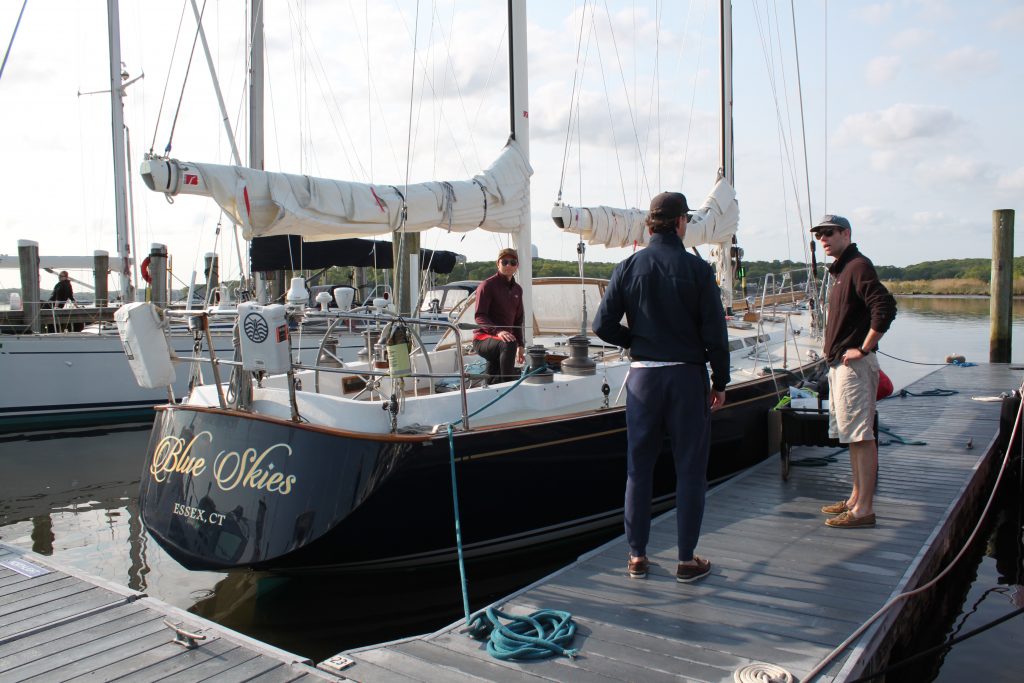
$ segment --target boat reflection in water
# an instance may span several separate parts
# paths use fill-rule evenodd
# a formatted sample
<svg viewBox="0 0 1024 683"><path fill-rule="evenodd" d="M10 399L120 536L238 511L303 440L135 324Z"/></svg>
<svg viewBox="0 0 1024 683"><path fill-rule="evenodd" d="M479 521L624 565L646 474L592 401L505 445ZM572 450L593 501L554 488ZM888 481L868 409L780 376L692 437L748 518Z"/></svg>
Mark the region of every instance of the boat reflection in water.
<svg viewBox="0 0 1024 683"><path fill-rule="evenodd" d="M147 590L145 551L147 541L138 511L139 453L144 452L150 424L133 424L74 431L51 431L6 435L0 438L0 539L30 548L34 552L48 557L60 552L83 552L93 556L90 571L140 592ZM113 554L91 553L93 547L120 546ZM119 560L125 539L128 558L127 567Z"/></svg>

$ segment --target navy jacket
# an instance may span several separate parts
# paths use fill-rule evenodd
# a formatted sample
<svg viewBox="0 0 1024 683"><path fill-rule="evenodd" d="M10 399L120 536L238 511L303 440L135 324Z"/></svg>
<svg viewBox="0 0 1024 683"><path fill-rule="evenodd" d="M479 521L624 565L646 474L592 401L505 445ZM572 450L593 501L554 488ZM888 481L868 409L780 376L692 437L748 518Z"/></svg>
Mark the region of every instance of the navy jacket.
<svg viewBox="0 0 1024 683"><path fill-rule="evenodd" d="M671 361L703 364L710 361L713 388L723 391L730 380L730 362L726 324L719 290L711 267L696 255L687 252L681 240L674 234L651 234L650 244L617 265L593 322L593 330L603 341L630 349L633 360ZM620 324L624 314L628 327Z"/></svg>

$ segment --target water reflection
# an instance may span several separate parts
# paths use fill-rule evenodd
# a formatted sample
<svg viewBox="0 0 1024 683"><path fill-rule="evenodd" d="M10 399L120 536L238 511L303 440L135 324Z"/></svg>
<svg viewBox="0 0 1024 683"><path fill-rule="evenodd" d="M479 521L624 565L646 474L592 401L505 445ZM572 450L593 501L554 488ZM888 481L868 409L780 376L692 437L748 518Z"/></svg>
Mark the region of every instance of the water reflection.
<svg viewBox="0 0 1024 683"><path fill-rule="evenodd" d="M990 299L986 297L960 297L926 296L914 295L916 296L897 296L898 316L906 313L931 318L940 317L947 321L988 319L990 310ZM1015 300L1015 308L1020 305Z"/></svg>

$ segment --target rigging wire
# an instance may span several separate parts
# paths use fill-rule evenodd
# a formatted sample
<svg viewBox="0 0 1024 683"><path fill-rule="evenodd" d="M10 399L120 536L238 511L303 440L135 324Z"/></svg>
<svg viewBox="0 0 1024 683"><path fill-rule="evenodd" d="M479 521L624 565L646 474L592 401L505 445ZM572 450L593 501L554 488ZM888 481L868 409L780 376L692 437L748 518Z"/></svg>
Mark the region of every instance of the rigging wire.
<svg viewBox="0 0 1024 683"><path fill-rule="evenodd" d="M582 89L582 74L580 68L580 54L583 44L583 30L586 23L586 16L587 0L584 0L581 13L580 26L576 49L576 62L573 75L573 80L570 93L568 125L566 129L566 139L563 147L562 164L556 201L561 201L562 197L574 119L572 110L576 107L576 116L577 124L579 115L578 102L579 93Z"/></svg>
<svg viewBox="0 0 1024 683"><path fill-rule="evenodd" d="M682 155L682 165L680 173L680 187L684 187L686 178L685 173L688 156L688 149L693 129L693 113L695 106L698 79L700 74L703 52L704 31L698 31L699 41L696 51L697 60L691 87L691 96L689 110L690 114L687 119L686 134L684 140ZM689 33L692 3L687 7L687 15L683 33L684 37ZM681 62L687 41L683 40L680 46L677 61ZM704 4L704 13L701 18L701 27L706 22L708 4L707 0Z"/></svg>
<svg viewBox="0 0 1024 683"><path fill-rule="evenodd" d="M27 0L23 0L23 3L14 27L11 38L4 56L3 61L0 65L0 79L2 79L3 72L11 52L15 38L17 34L24 11L27 5Z"/></svg>
<svg viewBox="0 0 1024 683"><path fill-rule="evenodd" d="M402 207L399 220L399 235L398 256L401 257L405 252L407 207L406 198L409 192L409 182L412 154L413 111L415 98L415 77L417 69L418 27L420 7L420 2L417 0L414 22L412 60L410 71L409 112L407 124L407 138L405 178L405 191L402 195ZM403 298L405 268L400 264L395 262L395 282L397 290L394 295L399 306Z"/></svg>
<svg viewBox="0 0 1024 683"><path fill-rule="evenodd" d="M611 98L608 96L609 92L600 45L600 41L596 41L595 44L597 48L598 56L598 62L601 69L602 81L606 95L605 99L608 111L613 147L615 151L617 170L623 197L623 206L629 206L625 185L623 180L622 165L617 142L617 137L615 133L615 118L611 106ZM596 21L592 13L593 30L596 32Z"/></svg>
<svg viewBox="0 0 1024 683"><path fill-rule="evenodd" d="M794 46L794 55L797 77L798 100L800 108L801 139L804 152L804 172L808 204L807 207L809 224L813 224L814 220L813 213L813 204L810 186L810 177L807 146L806 119L804 109L804 100L802 92L802 78L800 64L798 40L796 27L795 8L794 1L790 0ZM807 259L807 247L805 246L805 259ZM801 233L805 224L801 223ZM805 239L800 241L806 245Z"/></svg>
<svg viewBox="0 0 1024 683"><path fill-rule="evenodd" d="M172 148L172 143L178 120L181 112L185 91L185 86L188 80L194 58L196 51L196 45L199 40L201 28L201 21L204 14L206 6L206 0L204 0L202 9L200 10L197 22L197 26L185 72L183 79L182 86L172 121L171 128L164 151L164 156L169 156Z"/></svg>
<svg viewBox="0 0 1024 683"><path fill-rule="evenodd" d="M786 162L784 169L788 173L798 209L798 215L802 216L802 204L799 194L799 183L795 171L794 151L790 144L790 136L786 134L780 103L785 93L785 83L783 83L783 92L781 97L773 66L772 51L769 46L771 34L769 16L764 20L767 27L762 25L760 13L755 11L754 15L762 48L762 53L775 106L776 122L780 141L785 151L781 156ZM780 64L780 71L785 72L784 67ZM801 239L802 245L805 240ZM805 250L805 260L807 255Z"/></svg>
<svg viewBox="0 0 1024 683"><path fill-rule="evenodd" d="M605 0L606 17L608 21L609 30L623 86L623 90L626 100L626 104L635 141L644 186L649 196L651 194L649 181L648 181L643 151L640 145L639 135L637 130L637 126L627 85L613 25L611 19L611 15L607 0ZM626 207L630 203L626 201Z"/></svg>

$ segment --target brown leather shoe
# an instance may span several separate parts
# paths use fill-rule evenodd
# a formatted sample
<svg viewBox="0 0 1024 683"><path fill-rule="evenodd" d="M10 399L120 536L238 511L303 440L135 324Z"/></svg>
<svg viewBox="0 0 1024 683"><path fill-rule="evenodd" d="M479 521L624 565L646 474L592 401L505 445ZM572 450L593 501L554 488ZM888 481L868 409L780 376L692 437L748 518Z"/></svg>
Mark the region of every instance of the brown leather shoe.
<svg viewBox="0 0 1024 683"><path fill-rule="evenodd" d="M649 562L646 556L638 558L631 557L629 559L627 567L627 574L630 578L639 579L646 578L648 573Z"/></svg>
<svg viewBox="0 0 1024 683"><path fill-rule="evenodd" d="M829 515L836 515L841 514L850 510L845 499L835 503L823 506L820 508L822 513Z"/></svg>
<svg viewBox="0 0 1024 683"><path fill-rule="evenodd" d="M677 567L676 578L677 582L686 583L692 582L700 579L708 575L711 569L711 562L700 557L694 556L695 565L679 563Z"/></svg>
<svg viewBox="0 0 1024 683"><path fill-rule="evenodd" d="M826 520L825 524L831 527L848 528L867 528L874 527L876 523L876 519L875 514L871 513L860 517L855 517L849 510L835 517Z"/></svg>

